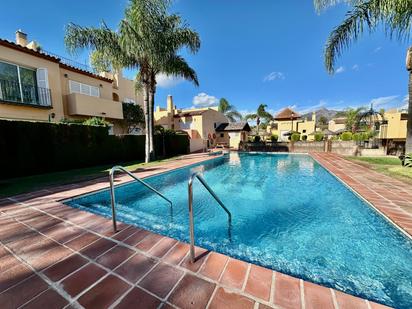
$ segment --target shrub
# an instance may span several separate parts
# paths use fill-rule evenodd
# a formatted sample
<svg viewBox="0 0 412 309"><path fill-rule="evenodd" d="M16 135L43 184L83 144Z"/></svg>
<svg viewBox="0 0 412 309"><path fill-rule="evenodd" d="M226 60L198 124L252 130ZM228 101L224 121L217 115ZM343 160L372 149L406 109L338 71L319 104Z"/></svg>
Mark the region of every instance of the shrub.
<svg viewBox="0 0 412 309"><path fill-rule="evenodd" d="M324 136L324 134L320 132L316 132L318 133L314 133L316 134L314 135L315 141L319 141L318 142L323 140Z"/></svg>
<svg viewBox="0 0 412 309"><path fill-rule="evenodd" d="M369 134L366 132L356 132L358 133L354 133L352 137L353 140L358 142L365 141L369 139Z"/></svg>
<svg viewBox="0 0 412 309"><path fill-rule="evenodd" d="M107 127L98 126L74 125L34 122L0 120L0 158L1 162L5 162L0 179L37 174L108 164L118 164L124 162L144 159L145 136L139 135L128 135L120 137L108 134ZM188 135L165 135L166 156L171 156L188 153L189 142ZM155 146L158 154L162 154L162 140L159 136L155 136Z"/></svg>
<svg viewBox="0 0 412 309"><path fill-rule="evenodd" d="M343 132L341 135L341 140L344 141L348 141L352 140L353 136L351 132L347 131L348 132Z"/></svg>
<svg viewBox="0 0 412 309"><path fill-rule="evenodd" d="M272 134L270 138L271 142L277 142L278 140L278 135L274 134L273 135Z"/></svg>
<svg viewBox="0 0 412 309"><path fill-rule="evenodd" d="M298 133L293 133L291 136L291 140L292 142L296 142L300 140L300 134Z"/></svg>
<svg viewBox="0 0 412 309"><path fill-rule="evenodd" d="M302 138L303 141L306 141L307 139L307 135L303 135Z"/></svg>
<svg viewBox="0 0 412 309"><path fill-rule="evenodd" d="M259 143L261 140L260 135L259 137L258 135L254 137L254 141L255 143Z"/></svg>
<svg viewBox="0 0 412 309"><path fill-rule="evenodd" d="M109 127L110 123L108 122L104 119L100 117L93 117L88 119L83 122L83 125L96 126Z"/></svg>

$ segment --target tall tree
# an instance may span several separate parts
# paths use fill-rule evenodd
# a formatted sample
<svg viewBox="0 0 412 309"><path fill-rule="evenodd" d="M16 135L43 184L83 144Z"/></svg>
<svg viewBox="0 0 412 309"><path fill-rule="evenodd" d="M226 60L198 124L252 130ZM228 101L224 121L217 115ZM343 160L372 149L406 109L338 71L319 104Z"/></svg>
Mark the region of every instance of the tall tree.
<svg viewBox="0 0 412 309"><path fill-rule="evenodd" d="M346 124L346 130L350 131L354 133L356 131L360 116L361 112L364 111L364 108L362 107L358 108L349 108L344 111L345 113L346 121L345 126Z"/></svg>
<svg viewBox="0 0 412 309"><path fill-rule="evenodd" d="M267 105L265 104L260 104L257 109L256 113L249 114L244 117L246 121L247 120L251 119L256 121L257 127L257 134L259 134L259 126L260 124L262 119L264 120L265 124L266 124L273 119L273 117L270 113L266 111Z"/></svg>
<svg viewBox="0 0 412 309"><path fill-rule="evenodd" d="M224 98L221 98L219 102L218 111L222 113L228 118L229 122L235 122L239 120L242 120L242 115L237 111L235 107L228 102L229 101Z"/></svg>
<svg viewBox="0 0 412 309"><path fill-rule="evenodd" d="M135 104L127 103L122 102L123 112L123 119L121 122L127 133L128 134L132 133L141 128L144 123L144 114L143 110L140 106L140 105Z"/></svg>
<svg viewBox="0 0 412 309"><path fill-rule="evenodd" d="M372 32L377 30L379 26L383 26L385 33L391 38L395 38L401 41L408 40L411 33L412 19L412 0L314 0L315 6L318 12L340 2L345 2L353 6L347 14L343 22L332 31L326 43L324 58L326 68L329 73L333 73L337 58L341 55L344 49L346 49L362 35L365 30ZM408 87L409 101L406 146L406 153L412 153L412 96L411 75L412 67L410 59L411 48L409 48L407 59L407 68L409 72L409 83Z"/></svg>
<svg viewBox="0 0 412 309"><path fill-rule="evenodd" d="M198 34L186 26L177 14L169 15L167 12L169 0L131 0L125 12L125 18L120 22L119 31L112 31L104 24L99 28L85 28L71 23L67 28L65 40L69 50L74 51L83 48L89 48L98 53L101 58L109 60L112 68L134 68L139 70L136 79L136 88L141 90L143 94L146 142L145 150L146 156L145 162L148 162L154 158L154 121L153 116L157 74L162 72L170 75L181 76L198 84L196 73L177 52L182 48L187 46L190 52L196 53L200 47L200 40ZM100 66L105 67L108 63L96 61Z"/></svg>
<svg viewBox="0 0 412 309"><path fill-rule="evenodd" d="M407 52L406 65L409 75L408 92L409 96L408 97L408 113L407 130L406 145L405 150L405 154L411 154L412 152L412 47L410 47Z"/></svg>
<svg viewBox="0 0 412 309"><path fill-rule="evenodd" d="M155 0L132 0L129 6L126 10L125 17L120 24L121 42L121 46L126 49L127 54L136 57L139 61L139 73L137 76L137 82L142 87L145 106L145 113L147 120L148 142L147 147L149 147L149 160L154 159L154 145L153 141L154 127L154 102L157 82L155 77L160 73L165 73L168 75L179 76L198 85L198 81L196 73L178 53L181 49L186 47L191 53L196 53L200 47L200 39L198 34L187 26L177 14L168 15L167 10L169 1ZM148 7L147 2L156 4Z"/></svg>

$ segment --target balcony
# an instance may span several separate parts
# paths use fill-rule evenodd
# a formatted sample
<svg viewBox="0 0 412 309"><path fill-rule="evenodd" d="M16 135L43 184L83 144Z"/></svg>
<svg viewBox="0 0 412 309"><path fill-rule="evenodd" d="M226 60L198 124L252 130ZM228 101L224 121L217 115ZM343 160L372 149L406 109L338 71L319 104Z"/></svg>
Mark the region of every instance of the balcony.
<svg viewBox="0 0 412 309"><path fill-rule="evenodd" d="M67 95L67 99L68 111L69 115L74 116L102 117L116 119L123 119L123 111L121 103L110 100L85 95L76 93L71 94Z"/></svg>
<svg viewBox="0 0 412 309"><path fill-rule="evenodd" d="M43 88L31 85L23 84L16 82L8 80L0 80L0 101L8 103L29 106L48 108L52 107L51 92L49 88Z"/></svg>

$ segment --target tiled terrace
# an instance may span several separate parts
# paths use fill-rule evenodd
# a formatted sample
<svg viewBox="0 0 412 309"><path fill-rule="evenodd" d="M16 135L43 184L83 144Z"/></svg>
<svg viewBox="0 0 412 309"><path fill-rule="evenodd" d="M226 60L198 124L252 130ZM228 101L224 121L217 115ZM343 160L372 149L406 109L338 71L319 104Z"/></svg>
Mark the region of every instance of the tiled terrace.
<svg viewBox="0 0 412 309"><path fill-rule="evenodd" d="M198 260L194 265L189 262L187 244L125 224L119 224L119 233L113 234L111 220L63 205L60 200L107 187L107 179L98 179L93 181L45 190L0 201L0 308L7 308L137 308L307 308L356 308L363 309L385 308L384 306L251 264L197 248ZM341 178L410 233L412 220L407 210L411 206L412 196L397 182L334 155L322 154L312 154L317 160ZM202 161L211 158L203 155L196 155L169 162L161 166L137 171L138 176L142 177ZM128 180L124 177L119 177L118 182Z"/></svg>

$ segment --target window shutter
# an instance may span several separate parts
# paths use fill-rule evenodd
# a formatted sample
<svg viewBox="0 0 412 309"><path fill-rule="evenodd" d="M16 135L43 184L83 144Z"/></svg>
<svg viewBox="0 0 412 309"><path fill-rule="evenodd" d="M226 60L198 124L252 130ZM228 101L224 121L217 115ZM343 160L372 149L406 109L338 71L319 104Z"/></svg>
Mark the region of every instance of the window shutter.
<svg viewBox="0 0 412 309"><path fill-rule="evenodd" d="M39 102L41 105L50 106L51 104L51 96L49 88L48 77L48 70L45 68L38 68L36 72L36 76L38 89Z"/></svg>
<svg viewBox="0 0 412 309"><path fill-rule="evenodd" d="M38 68L36 73L37 75L37 84L39 88L44 88L48 89L49 88L48 79L48 70L45 68Z"/></svg>

